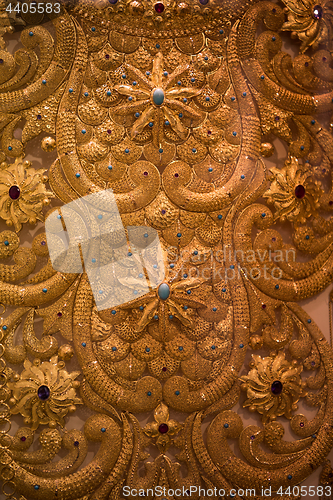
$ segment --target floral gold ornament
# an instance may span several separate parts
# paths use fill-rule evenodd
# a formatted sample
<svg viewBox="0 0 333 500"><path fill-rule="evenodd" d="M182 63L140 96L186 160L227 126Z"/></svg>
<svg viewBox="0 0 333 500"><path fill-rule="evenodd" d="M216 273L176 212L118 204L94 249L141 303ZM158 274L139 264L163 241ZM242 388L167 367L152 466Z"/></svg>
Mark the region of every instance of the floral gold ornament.
<svg viewBox="0 0 333 500"><path fill-rule="evenodd" d="M272 488L272 497L283 487L289 500L297 500L296 488L316 470L322 484L328 486L331 467L325 460L333 444L332 349L312 319L297 303L323 292L333 281L332 227L332 136L328 128L333 109L331 62L331 3L200 0L180 1L113 0L88 3L80 0L46 16L31 12L0 13L0 135L0 214L4 228L0 229L0 302L3 310L0 325L0 413L3 426L0 442L0 474L4 493L28 500L101 500L125 498L123 487L138 490L158 486L187 492L191 486L229 490L254 488L259 499L263 488ZM143 296L134 296L149 275L149 267L136 277L125 259L135 254L139 240L130 243L120 258L118 234L108 224L108 212L97 203L88 210L92 228L101 227L111 242L94 239L91 266L109 263L112 272L102 273L98 283L115 291L121 283L133 294L133 300L99 312L86 273L63 273L52 268L43 223L43 205L51 204L46 215L57 211L56 242L60 230L77 243L88 235L78 209L71 229L62 216L66 205L95 192L102 196L107 188L112 190L124 228L145 226L156 230L162 247L165 270L163 282ZM32 149L38 151L39 143L44 153L42 170L26 162ZM37 221L41 223L26 241L24 230ZM249 426L250 410L262 417ZM282 150L284 164L271 164ZM283 41L293 46L294 56L285 51ZM237 414L237 403L246 403L242 415ZM70 265L75 260L70 250L65 255ZM253 354L249 370L244 371L249 354ZM292 430L292 440L283 437L286 429ZM312 406L306 419L303 404ZM278 230L280 221L285 221L283 233Z"/></svg>
<svg viewBox="0 0 333 500"><path fill-rule="evenodd" d="M331 0L325 0L320 2L305 0L295 2L288 0L282 0L288 10L288 21L284 23L282 29L290 31L297 36L302 41L301 48L301 53L312 47L316 49L321 45L326 49L330 50L332 45L333 11L333 5Z"/></svg>
<svg viewBox="0 0 333 500"><path fill-rule="evenodd" d="M9 388L12 390L14 406L10 409L12 414L20 413L25 419L25 424L31 424L33 431L37 429L39 425L47 424L51 427L58 425L64 427L65 423L64 418L68 412L72 412L76 410L76 405L82 403L80 398L76 394L76 389L80 384L74 380L78 377L79 372L68 373L64 368L64 363L55 356L49 360L41 363L37 360L31 363L27 358L24 363L24 369L20 375L19 380L9 383Z"/></svg>
<svg viewBox="0 0 333 500"><path fill-rule="evenodd" d="M264 195L268 202L275 205L276 210L275 217L283 220L288 220L294 223L305 223L308 218L316 214L320 206L320 199L323 193L320 181L314 179L311 167L304 166L299 164L297 159L293 157L285 163L285 165L282 169L278 169L273 166L270 170L273 175L273 180L268 191Z"/></svg>
<svg viewBox="0 0 333 500"><path fill-rule="evenodd" d="M154 416L155 422L149 423L144 427L143 432L148 436L152 438L156 438L156 444L160 451L164 453L170 447L171 441L170 437L178 433L182 429L183 425L175 420L169 419L169 412L167 406L162 403L154 410Z"/></svg>
<svg viewBox="0 0 333 500"><path fill-rule="evenodd" d="M16 232L22 228L22 224L28 222L34 225L38 220L43 221L44 217L42 211L43 207L50 203L50 198L54 196L52 192L47 190L45 186L47 178L43 169L36 170L32 168L30 162L24 161L18 157L13 164L2 164L2 169L0 172L0 217L5 220L8 226L14 225Z"/></svg>
<svg viewBox="0 0 333 500"><path fill-rule="evenodd" d="M258 355L252 355L253 363L253 367L247 375L240 378L247 393L248 399L245 401L244 406L249 406L251 410L256 410L263 415L263 423L283 415L290 419L292 415L292 410L297 410L297 403L300 397L305 395L301 378L302 366L297 366L297 363L291 363L286 360L284 353L280 353L275 357L268 357L262 358Z"/></svg>

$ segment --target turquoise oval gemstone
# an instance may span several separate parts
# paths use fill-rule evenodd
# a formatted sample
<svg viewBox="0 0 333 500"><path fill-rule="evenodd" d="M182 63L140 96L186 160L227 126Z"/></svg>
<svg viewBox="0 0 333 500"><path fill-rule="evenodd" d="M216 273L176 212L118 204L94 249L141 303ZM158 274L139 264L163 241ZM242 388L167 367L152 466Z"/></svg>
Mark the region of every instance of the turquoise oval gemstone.
<svg viewBox="0 0 333 500"><path fill-rule="evenodd" d="M153 95L153 101L155 105L159 106L163 104L165 95L164 96L164 91L160 88L158 88L154 90Z"/></svg>
<svg viewBox="0 0 333 500"><path fill-rule="evenodd" d="M168 298L170 294L170 288L168 284L164 283L163 283L159 286L158 290L158 294L161 299L164 300L168 299Z"/></svg>

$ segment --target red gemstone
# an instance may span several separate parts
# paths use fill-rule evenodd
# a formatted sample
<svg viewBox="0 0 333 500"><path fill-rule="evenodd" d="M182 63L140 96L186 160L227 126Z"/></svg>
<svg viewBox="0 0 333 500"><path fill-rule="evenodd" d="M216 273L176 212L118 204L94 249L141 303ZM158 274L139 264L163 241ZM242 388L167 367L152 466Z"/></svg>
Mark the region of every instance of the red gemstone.
<svg viewBox="0 0 333 500"><path fill-rule="evenodd" d="M148 176L148 172L146 170L143 174L144 176Z"/></svg>
<svg viewBox="0 0 333 500"><path fill-rule="evenodd" d="M23 436L20 438L22 442L25 442L26 441L26 437L24 436Z"/></svg>
<svg viewBox="0 0 333 500"><path fill-rule="evenodd" d="M332 206L333 205L333 201L329 201L329 206Z"/></svg>
<svg viewBox="0 0 333 500"><path fill-rule="evenodd" d="M175 172L174 177L178 178L180 176L178 175L180 174L176 173Z"/></svg>
<svg viewBox="0 0 333 500"><path fill-rule="evenodd" d="M266 304L262 304L262 309L265 309L266 308Z"/></svg>
<svg viewBox="0 0 333 500"><path fill-rule="evenodd" d="M109 54L106 54L105 57L107 59L109 59L110 55L109 57Z"/></svg>
<svg viewBox="0 0 333 500"><path fill-rule="evenodd" d="M154 7L156 12L160 14L161 13L163 12L165 7L164 7L163 3L159 2L157 3L156 3Z"/></svg>
<svg viewBox="0 0 333 500"><path fill-rule="evenodd" d="M209 129L207 132L208 135L211 135L212 133Z"/></svg>
<svg viewBox="0 0 333 500"><path fill-rule="evenodd" d="M278 381L274 381L271 386L271 390L274 395L279 395L282 391L283 386L281 382L277 380Z"/></svg>
<svg viewBox="0 0 333 500"><path fill-rule="evenodd" d="M50 397L50 389L45 385L41 385L38 389L37 393L40 400L45 401Z"/></svg>
<svg viewBox="0 0 333 500"><path fill-rule="evenodd" d="M305 189L303 185L297 185L295 189L295 195L298 199L302 199L305 195Z"/></svg>
<svg viewBox="0 0 333 500"><path fill-rule="evenodd" d="M167 367L162 367L162 371L164 372L167 371Z"/></svg>
<svg viewBox="0 0 333 500"><path fill-rule="evenodd" d="M167 433L169 429L167 424L163 423L164 424L160 424L159 428L159 432L162 434Z"/></svg>
<svg viewBox="0 0 333 500"><path fill-rule="evenodd" d="M15 200L19 198L20 194L20 188L18 186L14 185L10 187L9 192L9 197L13 200Z"/></svg>
<svg viewBox="0 0 333 500"><path fill-rule="evenodd" d="M108 134L111 134L112 132L109 128L107 131Z"/></svg>
<svg viewBox="0 0 333 500"><path fill-rule="evenodd" d="M58 312L57 315L58 317L62 317L62 313L60 312Z"/></svg>
<svg viewBox="0 0 333 500"><path fill-rule="evenodd" d="M302 421L300 424L300 427L304 427L304 423Z"/></svg>

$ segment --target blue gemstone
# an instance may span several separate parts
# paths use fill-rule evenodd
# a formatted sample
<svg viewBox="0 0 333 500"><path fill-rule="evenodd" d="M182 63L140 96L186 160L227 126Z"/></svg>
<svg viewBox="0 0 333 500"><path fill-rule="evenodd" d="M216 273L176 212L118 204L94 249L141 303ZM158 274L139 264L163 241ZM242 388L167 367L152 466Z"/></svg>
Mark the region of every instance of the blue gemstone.
<svg viewBox="0 0 333 500"><path fill-rule="evenodd" d="M151 396L152 392L151 394L151 391L148 391L147 394L149 396Z"/></svg>
<svg viewBox="0 0 333 500"><path fill-rule="evenodd" d="M155 105L160 106L163 104L165 96L163 89L159 88L158 88L154 90L153 95L153 101Z"/></svg>
<svg viewBox="0 0 333 500"><path fill-rule="evenodd" d="M102 433L106 432L106 428L102 427L104 428L101 428L101 432L104 432Z"/></svg>
<svg viewBox="0 0 333 500"><path fill-rule="evenodd" d="M177 397L180 393L180 392L178 389L176 392L175 390L175 395L177 395Z"/></svg>
<svg viewBox="0 0 333 500"><path fill-rule="evenodd" d="M222 219L222 215L220 213L218 216L219 221L220 220Z"/></svg>
<svg viewBox="0 0 333 500"><path fill-rule="evenodd" d="M112 315L115 315L117 313L115 312L117 311L113 310L111 311Z"/></svg>
<svg viewBox="0 0 333 500"><path fill-rule="evenodd" d="M163 283L159 286L158 291L158 296L159 296L161 300L167 300L170 295L170 288L168 284L167 283Z"/></svg>
<svg viewBox="0 0 333 500"><path fill-rule="evenodd" d="M40 400L45 401L50 397L50 391L49 387L45 385L41 385L38 389L37 394Z"/></svg>
<svg viewBox="0 0 333 500"><path fill-rule="evenodd" d="M113 346L112 349L112 350L114 353L117 349L117 347Z"/></svg>
<svg viewBox="0 0 333 500"><path fill-rule="evenodd" d="M228 422L227 424L226 422L224 425L225 428L228 428L229 426Z"/></svg>
<svg viewBox="0 0 333 500"><path fill-rule="evenodd" d="M146 347L145 350L147 353L150 352L150 348L148 347Z"/></svg>
<svg viewBox="0 0 333 500"><path fill-rule="evenodd" d="M9 245L9 241L7 240L5 240L4 243L5 246L8 246Z"/></svg>

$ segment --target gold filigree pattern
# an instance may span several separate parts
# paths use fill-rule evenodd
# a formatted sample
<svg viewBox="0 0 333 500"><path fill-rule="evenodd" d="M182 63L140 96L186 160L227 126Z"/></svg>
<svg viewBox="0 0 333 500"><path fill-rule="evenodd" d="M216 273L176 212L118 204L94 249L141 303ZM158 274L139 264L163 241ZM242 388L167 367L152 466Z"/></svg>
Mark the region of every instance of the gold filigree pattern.
<svg viewBox="0 0 333 500"><path fill-rule="evenodd" d="M315 296L333 282L333 243L332 136L327 127L333 110L333 80L331 64L332 21L331 2L213 0L113 0L96 2L79 0L51 13L7 11L0 0L0 215L4 223L0 238L0 302L4 309L0 324L0 410L2 429L0 436L0 475L5 493L16 499L119 500L153 488L179 489L184 500L193 487L224 491L219 498L230 498L232 489L254 489L258 500L271 488L273 498L297 500L296 488L322 465L321 485L330 486L331 467L326 458L333 444L332 350L313 320L296 303ZM152 250L147 267L138 275L128 260L141 240L135 231L121 263L119 245L123 237L108 224L109 207L97 203L89 209L93 230L87 226L75 200L92 194L104 197L111 189L126 233L141 225L157 231L165 273L161 284L148 288L144 285L157 257ZM28 223L44 222L43 207L50 203L48 217L56 211L53 238L58 243L63 232L80 244L80 258L87 268L81 238L101 227L115 248L95 237L89 263L110 266L97 278L101 298L95 299L86 272L57 272L51 262L51 240L40 223L31 242L23 241L20 231ZM118 292L121 286L134 293L132 300L101 311L105 290ZM251 425L237 413L237 403L262 416L262 423ZM45 153L41 170L24 159L39 144ZM74 202L72 226L66 222L64 205ZM73 429L72 412L85 418L83 429ZM69 270L75 262L74 252L64 250ZM13 54L7 49L14 36L21 46ZM291 37L295 53L292 57L283 46ZM283 437L287 426L292 432L292 440ZM308 418L302 412L305 404L311 407ZM282 150L284 165L275 164ZM165 499L177 497L166 490ZM285 234L292 231L292 246ZM284 221L284 235L277 230ZM289 492L279 496L280 487Z"/></svg>

